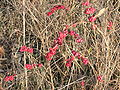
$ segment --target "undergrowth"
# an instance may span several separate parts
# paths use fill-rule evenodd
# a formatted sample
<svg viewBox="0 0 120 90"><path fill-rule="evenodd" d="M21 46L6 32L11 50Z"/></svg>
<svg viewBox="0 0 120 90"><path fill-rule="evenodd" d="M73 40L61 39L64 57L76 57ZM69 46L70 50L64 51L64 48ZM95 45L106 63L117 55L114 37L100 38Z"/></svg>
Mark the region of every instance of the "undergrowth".
<svg viewBox="0 0 120 90"><path fill-rule="evenodd" d="M0 90L120 90L120 68L119 45L120 29L119 31L120 23L120 17L119 19L120 11L120 4L119 0L90 0L90 5L83 5L87 1L85 0L31 0L0 0L0 79L1 81L0 86ZM94 12L89 14L85 10L91 7L95 8ZM53 8L54 10L57 5L62 7L58 10L53 11L55 12L49 11ZM92 22L88 19L93 16L97 19ZM26 46L26 51L22 51L20 50L22 46ZM7 79L10 75L12 78ZM30 48L34 52L30 52Z"/></svg>

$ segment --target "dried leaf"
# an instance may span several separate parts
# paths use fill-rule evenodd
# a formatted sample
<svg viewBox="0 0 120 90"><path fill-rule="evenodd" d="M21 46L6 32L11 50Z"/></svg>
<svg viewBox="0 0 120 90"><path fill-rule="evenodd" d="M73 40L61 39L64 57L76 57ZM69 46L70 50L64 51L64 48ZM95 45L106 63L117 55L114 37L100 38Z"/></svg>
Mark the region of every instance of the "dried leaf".
<svg viewBox="0 0 120 90"><path fill-rule="evenodd" d="M108 8L104 8L99 11L99 13L95 15L95 17L99 17L100 16L109 8L107 7Z"/></svg>
<svg viewBox="0 0 120 90"><path fill-rule="evenodd" d="M1 56L5 54L4 48L0 46L0 56Z"/></svg>
<svg viewBox="0 0 120 90"><path fill-rule="evenodd" d="M89 55L90 54L92 50L91 46L88 50Z"/></svg>

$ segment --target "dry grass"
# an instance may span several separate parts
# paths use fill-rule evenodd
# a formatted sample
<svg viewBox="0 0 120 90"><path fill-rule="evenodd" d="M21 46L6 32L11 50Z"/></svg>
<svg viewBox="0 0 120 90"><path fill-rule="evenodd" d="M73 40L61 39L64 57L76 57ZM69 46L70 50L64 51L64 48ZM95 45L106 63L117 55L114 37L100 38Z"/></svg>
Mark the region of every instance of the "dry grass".
<svg viewBox="0 0 120 90"><path fill-rule="evenodd" d="M23 4L22 0L0 0L0 45L4 50L4 54L1 54L0 63L0 77L1 81L0 88L7 90L66 90L120 90L120 58L119 53L120 49L119 45L120 33L119 26L120 28L120 6L119 8L120 3L119 0L92 0L92 7L96 7L95 15L98 15L97 20L93 23L91 23L86 19L90 16L83 13L86 7L81 6L82 0L25 0L25 11L23 8ZM73 37L69 37L65 39L63 44L59 48L56 55L54 55L53 60L49 61L45 60L45 54L50 50L48 49L52 47L54 39L58 37L58 32L63 30L65 27L65 25L71 25L77 23L77 27L71 27L70 30L74 30L77 33L84 39L84 43L76 43ZM76 58L72 65L72 67L68 68L65 65L65 61L71 54L71 49L75 50L81 53L81 54L89 59L89 65L84 65L81 60ZM62 10L56 12L51 16L47 16L46 13L55 5L64 5L70 8L68 11ZM24 64L26 63L33 64L42 63L44 66L41 68L37 68L30 70L24 69ZM33 54L19 52L20 47L25 44L35 50ZM17 74L14 81L4 82L4 77L8 75L12 75L13 74ZM107 28L107 22L112 20L113 24L113 28L108 31ZM104 82L99 82L96 77L100 75L104 76L103 77ZM92 30L90 26L96 23L98 26L96 30ZM81 86L80 81L85 81L85 86ZM98 12L104 8L108 8L107 9L100 12ZM24 15L25 12L25 17Z"/></svg>

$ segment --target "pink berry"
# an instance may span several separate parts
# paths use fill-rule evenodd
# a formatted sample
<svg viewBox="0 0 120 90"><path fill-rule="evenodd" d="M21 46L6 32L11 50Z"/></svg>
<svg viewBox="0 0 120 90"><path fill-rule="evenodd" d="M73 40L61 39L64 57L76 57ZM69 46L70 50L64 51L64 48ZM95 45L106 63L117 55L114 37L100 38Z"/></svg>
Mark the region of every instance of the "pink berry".
<svg viewBox="0 0 120 90"><path fill-rule="evenodd" d="M65 33L61 32L59 32L59 37L62 39L66 37L67 35Z"/></svg>
<svg viewBox="0 0 120 90"><path fill-rule="evenodd" d="M20 53L21 52L27 51L27 47L26 46L22 46L20 49Z"/></svg>
<svg viewBox="0 0 120 90"><path fill-rule="evenodd" d="M71 61L72 61L76 58L73 56L69 56L71 57L70 60Z"/></svg>
<svg viewBox="0 0 120 90"><path fill-rule="evenodd" d="M66 65L66 67L71 67L71 63L69 62L67 62Z"/></svg>
<svg viewBox="0 0 120 90"><path fill-rule="evenodd" d="M87 19L91 22L93 22L97 19L93 16L92 16Z"/></svg>
<svg viewBox="0 0 120 90"><path fill-rule="evenodd" d="M33 66L29 64L25 64L25 68L27 68L29 70L33 69Z"/></svg>
<svg viewBox="0 0 120 90"><path fill-rule="evenodd" d="M102 80L103 82L102 77L103 76L98 76L97 79L97 80L101 82Z"/></svg>
<svg viewBox="0 0 120 90"><path fill-rule="evenodd" d="M84 6L89 6L90 5L89 1L87 1L81 4Z"/></svg>
<svg viewBox="0 0 120 90"><path fill-rule="evenodd" d="M87 8L84 13L87 14L92 14L97 10L95 8L91 7L92 8Z"/></svg>
<svg viewBox="0 0 120 90"><path fill-rule="evenodd" d="M81 57L82 61L84 64L85 65L87 65L89 62L87 58Z"/></svg>
<svg viewBox="0 0 120 90"><path fill-rule="evenodd" d="M85 82L83 80L81 83L81 86L84 86L85 84Z"/></svg>
<svg viewBox="0 0 120 90"><path fill-rule="evenodd" d="M57 9L58 8L54 7L50 9L51 13L54 13Z"/></svg>
<svg viewBox="0 0 120 90"><path fill-rule="evenodd" d="M64 29L68 30L70 26L68 25L64 26L67 28Z"/></svg>
<svg viewBox="0 0 120 90"><path fill-rule="evenodd" d="M6 76L4 79L4 81L7 81L5 82L9 81L13 81L14 80L14 76L12 74L11 76Z"/></svg>
<svg viewBox="0 0 120 90"><path fill-rule="evenodd" d="M72 50L72 53L75 57L76 51L75 50Z"/></svg>
<svg viewBox="0 0 120 90"><path fill-rule="evenodd" d="M75 38L80 38L79 34L76 34L75 32L74 37Z"/></svg>
<svg viewBox="0 0 120 90"><path fill-rule="evenodd" d="M38 67L42 67L44 65L42 64L38 64Z"/></svg>
<svg viewBox="0 0 120 90"><path fill-rule="evenodd" d="M37 64L32 64L33 67L37 66L35 65Z"/></svg>
<svg viewBox="0 0 120 90"><path fill-rule="evenodd" d="M65 6L61 5L60 7L61 9L65 9Z"/></svg>
<svg viewBox="0 0 120 90"><path fill-rule="evenodd" d="M81 38L75 40L77 41L75 42L80 43L84 41L82 38Z"/></svg>
<svg viewBox="0 0 120 90"><path fill-rule="evenodd" d="M75 31L70 31L69 33L72 37L75 33Z"/></svg>
<svg viewBox="0 0 120 90"><path fill-rule="evenodd" d="M47 15L47 16L51 16L53 13L52 12L48 12Z"/></svg>
<svg viewBox="0 0 120 90"><path fill-rule="evenodd" d="M33 53L33 48L29 48L28 47L27 52L32 53Z"/></svg>

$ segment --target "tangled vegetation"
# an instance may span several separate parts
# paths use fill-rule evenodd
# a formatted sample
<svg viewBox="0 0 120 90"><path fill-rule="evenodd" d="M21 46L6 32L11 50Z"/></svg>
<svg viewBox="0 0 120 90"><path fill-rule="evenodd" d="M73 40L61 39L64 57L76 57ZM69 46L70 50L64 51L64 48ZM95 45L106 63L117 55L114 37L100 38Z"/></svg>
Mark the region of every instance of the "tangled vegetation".
<svg viewBox="0 0 120 90"><path fill-rule="evenodd" d="M120 57L119 53L120 43L119 44L120 36L120 17L120 4L119 0L0 0L0 90L120 90Z"/></svg>

